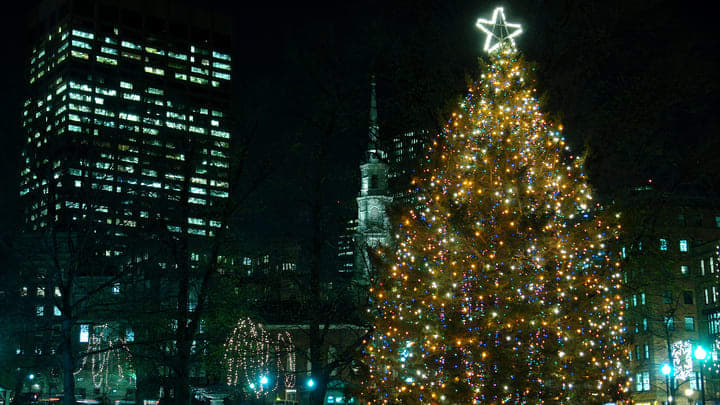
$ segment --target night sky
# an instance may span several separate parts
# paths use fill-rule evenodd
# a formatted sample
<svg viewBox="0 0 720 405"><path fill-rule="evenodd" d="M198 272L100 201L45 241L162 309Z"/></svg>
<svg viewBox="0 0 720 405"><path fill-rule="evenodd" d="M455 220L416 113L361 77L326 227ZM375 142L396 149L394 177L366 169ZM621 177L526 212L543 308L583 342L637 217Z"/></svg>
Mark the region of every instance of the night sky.
<svg viewBox="0 0 720 405"><path fill-rule="evenodd" d="M358 166L366 146L369 75L377 75L381 136L422 128L438 129L464 92L465 82L477 72L484 38L474 24L478 17L489 18L495 5L504 5L508 21L522 23L524 31L516 43L537 70L537 87L549 116L566 128L564 132L575 152L588 151L589 177L603 195L609 195L624 187L652 182L656 187L673 192L699 191L715 196L720 190L718 124L718 38L716 18L707 4L671 1L589 1L585 0L525 1L379 1L322 3L273 1L254 3L214 0L195 3L220 9L234 18L234 109L238 122L236 130L249 136L252 174L269 167L269 176L242 210L236 222L250 237L258 240L302 238L308 204L320 195L330 223L355 209L352 204L358 189ZM27 1L5 14L2 33L4 55L2 69L3 90L0 126L0 167L5 174L0 183L0 199L4 206L0 233L8 232L17 225L17 179L21 135L20 124L25 58L23 35L24 14L36 1ZM319 189L312 186L320 179L324 181Z"/></svg>

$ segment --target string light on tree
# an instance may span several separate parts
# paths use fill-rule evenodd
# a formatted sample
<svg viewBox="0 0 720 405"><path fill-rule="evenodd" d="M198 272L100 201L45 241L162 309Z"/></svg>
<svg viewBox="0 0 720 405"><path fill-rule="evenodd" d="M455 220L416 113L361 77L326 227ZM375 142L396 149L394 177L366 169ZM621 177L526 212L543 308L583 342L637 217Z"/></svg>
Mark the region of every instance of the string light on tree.
<svg viewBox="0 0 720 405"><path fill-rule="evenodd" d="M132 356L127 347L127 342L125 338L114 337L113 329L106 324L94 326L88 340L87 355L82 358L79 369L73 373L77 375L84 371L90 372L92 382L94 387L98 389L106 389L115 387L126 381L131 384L134 373L132 367Z"/></svg>
<svg viewBox="0 0 720 405"><path fill-rule="evenodd" d="M371 375L364 390L368 403L525 404L600 404L620 399L627 387L624 368L623 315L619 261L607 244L616 239L619 228L614 217L596 203L585 177L582 159L572 155L561 133L562 128L547 120L537 98L532 73L516 50L513 38L521 32L520 25L506 23L502 9L496 9L491 21L481 20L477 23L488 35L489 61L478 81L469 85L467 95L428 151L419 177L412 183L413 193L422 208L409 210L397 228L394 261L381 272L371 292L376 311L372 337L364 348Z"/></svg>
<svg viewBox="0 0 720 405"><path fill-rule="evenodd" d="M281 386L287 389L295 388L296 380L296 363L295 346L289 332L285 331L272 335L249 318L244 318L238 322L226 341L223 359L226 371L226 383L231 386L236 386L241 392L249 389L256 398L261 398ZM259 383L260 379L264 379L265 383Z"/></svg>

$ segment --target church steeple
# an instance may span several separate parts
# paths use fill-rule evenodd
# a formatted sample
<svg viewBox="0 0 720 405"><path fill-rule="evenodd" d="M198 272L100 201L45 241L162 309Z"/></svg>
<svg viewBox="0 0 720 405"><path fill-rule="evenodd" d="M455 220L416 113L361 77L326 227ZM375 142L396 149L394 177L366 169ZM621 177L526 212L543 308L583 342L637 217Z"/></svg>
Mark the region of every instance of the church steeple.
<svg viewBox="0 0 720 405"><path fill-rule="evenodd" d="M380 149L378 137L379 137L379 127L377 119L378 115L377 112L376 89L375 77L374 74L371 78L371 94L370 99L369 122L369 126L368 130L369 140L367 155L368 161L373 162L384 159L385 157L384 152Z"/></svg>
<svg viewBox="0 0 720 405"><path fill-rule="evenodd" d="M387 210L392 202L388 189L388 167L385 154L379 147L379 129L374 76L371 82L371 90L369 120L369 140L366 161L360 165L361 187L357 200L358 210L358 225L355 238L356 249L355 264L356 279L362 283L367 283L374 272L372 268L372 261L370 257L370 251L390 244L390 223Z"/></svg>

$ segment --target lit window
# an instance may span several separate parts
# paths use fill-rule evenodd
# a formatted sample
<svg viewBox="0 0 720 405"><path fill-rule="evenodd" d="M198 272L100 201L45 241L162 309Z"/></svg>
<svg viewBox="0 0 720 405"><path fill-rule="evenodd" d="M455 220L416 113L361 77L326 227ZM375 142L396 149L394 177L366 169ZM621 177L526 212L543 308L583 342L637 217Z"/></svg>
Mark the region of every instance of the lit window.
<svg viewBox="0 0 720 405"><path fill-rule="evenodd" d="M138 45L135 44L128 41L122 41L121 44L124 47L136 50L142 50L142 46Z"/></svg>
<svg viewBox="0 0 720 405"><path fill-rule="evenodd" d="M164 70L165 69L146 66L145 65L144 71L147 73L149 73L157 75L164 76Z"/></svg>
<svg viewBox="0 0 720 405"><path fill-rule="evenodd" d="M40 297L44 297L45 295L45 289L41 287L38 287L36 293L37 296Z"/></svg>
<svg viewBox="0 0 720 405"><path fill-rule="evenodd" d="M188 200L189 203L201 205L206 205L206 201L204 199L193 197L189 197Z"/></svg>
<svg viewBox="0 0 720 405"><path fill-rule="evenodd" d="M205 225L205 220L198 218L189 217L188 219L188 223L190 224L197 225Z"/></svg>
<svg viewBox="0 0 720 405"><path fill-rule="evenodd" d="M220 137L226 139L230 139L230 133L226 131L218 130L213 130L215 129L211 130L211 135L213 136Z"/></svg>
<svg viewBox="0 0 720 405"><path fill-rule="evenodd" d="M169 57L184 61L187 61L188 58L187 55L183 54L175 53L171 51L167 53Z"/></svg>
<svg viewBox="0 0 720 405"><path fill-rule="evenodd" d="M684 239L679 241L679 245L681 253L682 252L688 252L689 247L688 246L688 240L684 240Z"/></svg>
<svg viewBox="0 0 720 405"><path fill-rule="evenodd" d="M207 79L197 77L193 76L190 76L190 81L193 83L199 84L203 84L203 85L208 83Z"/></svg>
<svg viewBox="0 0 720 405"><path fill-rule="evenodd" d="M134 340L134 332L131 328L127 328L126 330L125 337L126 342L133 342Z"/></svg>
<svg viewBox="0 0 720 405"><path fill-rule="evenodd" d="M687 275L689 272L689 267L686 265L681 265L680 267L680 271L682 275Z"/></svg>
<svg viewBox="0 0 720 405"><path fill-rule="evenodd" d="M132 90L133 88L133 87L132 83L127 82L123 81L120 82L120 87L126 89Z"/></svg>
<svg viewBox="0 0 720 405"><path fill-rule="evenodd" d="M115 295L120 294L120 284L119 282L115 282L112 287L112 294L114 294Z"/></svg>
<svg viewBox="0 0 720 405"><path fill-rule="evenodd" d="M231 78L230 74L220 72L216 71L213 71L212 74L213 77L225 80L230 80Z"/></svg>
<svg viewBox="0 0 720 405"><path fill-rule="evenodd" d="M85 42L77 40L72 40L71 42L72 46L89 50L92 49L91 45Z"/></svg>
<svg viewBox="0 0 720 405"><path fill-rule="evenodd" d="M135 114L120 112L119 114L119 118L124 119L135 122L138 122L139 120L139 116Z"/></svg>
<svg viewBox="0 0 720 405"><path fill-rule="evenodd" d="M662 238L659 241L659 247L661 251L667 251L668 247L668 244L666 239Z"/></svg>
<svg viewBox="0 0 720 405"><path fill-rule="evenodd" d="M695 326L694 317L690 316L686 316L684 319L684 325L685 331L693 331L695 330Z"/></svg>
<svg viewBox="0 0 720 405"><path fill-rule="evenodd" d="M162 50L146 46L145 49L146 52L157 55L164 56L165 54L166 53Z"/></svg>
<svg viewBox="0 0 720 405"><path fill-rule="evenodd" d="M219 52L213 51L212 54L214 58L223 60L228 61L232 60L231 59L230 55L224 54Z"/></svg>
<svg viewBox="0 0 720 405"><path fill-rule="evenodd" d="M72 35L75 36L91 40L94 39L94 34L74 29L73 31L72 29Z"/></svg>
<svg viewBox="0 0 720 405"><path fill-rule="evenodd" d="M89 325L87 324L81 324L80 327L79 342L82 343L88 343L89 339Z"/></svg>
<svg viewBox="0 0 720 405"><path fill-rule="evenodd" d="M225 63L219 62L214 61L212 64L213 68L216 68L226 70L231 70L231 65Z"/></svg>
<svg viewBox="0 0 720 405"><path fill-rule="evenodd" d="M194 126L190 126L189 129L190 132L198 133L200 134L204 134L206 133L206 129L201 127Z"/></svg>
<svg viewBox="0 0 720 405"><path fill-rule="evenodd" d="M54 316L61 316L61 312L59 308L56 306L54 306L53 312Z"/></svg>
<svg viewBox="0 0 720 405"><path fill-rule="evenodd" d="M650 371L644 371L635 375L635 390L640 392L645 391L650 391Z"/></svg>
<svg viewBox="0 0 720 405"><path fill-rule="evenodd" d="M122 53L121 51L121 56L139 61L142 59L141 56L133 53L123 51Z"/></svg>
<svg viewBox="0 0 720 405"><path fill-rule="evenodd" d="M715 216L715 223L717 228L720 228L720 216Z"/></svg>
<svg viewBox="0 0 720 405"><path fill-rule="evenodd" d="M36 305L36 316L40 317L44 316L44 306L42 305Z"/></svg>
<svg viewBox="0 0 720 405"><path fill-rule="evenodd" d="M116 65L118 64L116 59L106 57L97 55L99 56L96 56L96 60L97 62L111 65Z"/></svg>
<svg viewBox="0 0 720 405"><path fill-rule="evenodd" d="M101 52L113 55L117 55L118 53L116 49L102 46L104 47L101 47Z"/></svg>
<svg viewBox="0 0 720 405"><path fill-rule="evenodd" d="M87 53L86 53L73 50L71 52L71 56L78 58L87 60L89 57Z"/></svg>
<svg viewBox="0 0 720 405"><path fill-rule="evenodd" d="M187 80L187 75L182 73L174 73L174 78L176 79L183 80Z"/></svg>

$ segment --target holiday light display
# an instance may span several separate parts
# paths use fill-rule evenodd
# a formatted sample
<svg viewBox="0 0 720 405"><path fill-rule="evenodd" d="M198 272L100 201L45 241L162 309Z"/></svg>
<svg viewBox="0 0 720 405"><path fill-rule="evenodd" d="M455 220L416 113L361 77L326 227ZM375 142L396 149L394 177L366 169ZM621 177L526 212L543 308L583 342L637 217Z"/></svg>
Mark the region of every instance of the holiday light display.
<svg viewBox="0 0 720 405"><path fill-rule="evenodd" d="M365 357L371 376L364 384L367 403L408 404L590 404L611 402L626 390L622 333L623 303L619 292L621 280L617 260L607 244L617 236L616 218L594 202L583 172L582 159L571 155L560 130L542 114L531 74L508 35L497 34L501 44L490 56L490 61L440 135L430 147L420 177L412 182L419 209L411 209L398 225L393 263L383 270L371 291L376 316L373 334L365 349Z"/></svg>
<svg viewBox="0 0 720 405"><path fill-rule="evenodd" d="M296 380L296 366L295 347L291 336L286 330L273 335L247 317L239 321L228 338L225 344L224 362L226 370L226 383L231 386L238 387L240 391L252 393L256 398L260 398L281 387L287 389L295 388Z"/></svg>
<svg viewBox="0 0 720 405"><path fill-rule="evenodd" d="M692 342L689 340L682 340L676 342L671 345L672 368L675 378L679 381L686 381L693 375Z"/></svg>
<svg viewBox="0 0 720 405"><path fill-rule="evenodd" d="M114 388L123 383L131 385L135 383L133 379L134 373L132 367L132 356L127 347L127 341L122 338L114 337L112 329L106 324L94 326L89 336L87 350L88 355L82 358L79 369L74 372L75 376L83 372L89 372L93 386L98 389Z"/></svg>

